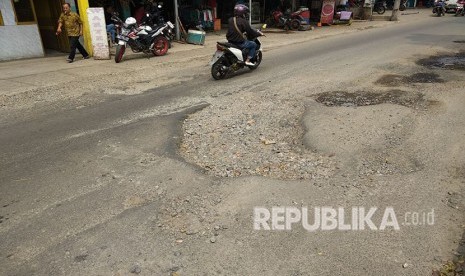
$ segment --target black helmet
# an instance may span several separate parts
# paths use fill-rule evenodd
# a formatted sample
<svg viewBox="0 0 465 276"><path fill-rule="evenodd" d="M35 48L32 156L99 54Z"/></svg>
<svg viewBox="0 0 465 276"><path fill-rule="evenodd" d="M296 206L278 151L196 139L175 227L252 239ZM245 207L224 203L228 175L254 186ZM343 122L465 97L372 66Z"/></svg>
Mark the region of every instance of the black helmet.
<svg viewBox="0 0 465 276"><path fill-rule="evenodd" d="M249 8L246 6L242 4L236 4L234 8L234 15L236 16L245 17L249 12Z"/></svg>

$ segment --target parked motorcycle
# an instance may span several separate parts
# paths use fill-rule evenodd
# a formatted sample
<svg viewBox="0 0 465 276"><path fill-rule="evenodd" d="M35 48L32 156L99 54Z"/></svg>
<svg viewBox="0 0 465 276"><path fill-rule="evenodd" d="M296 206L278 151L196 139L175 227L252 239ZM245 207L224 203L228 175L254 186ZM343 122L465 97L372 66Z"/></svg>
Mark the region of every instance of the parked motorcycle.
<svg viewBox="0 0 465 276"><path fill-rule="evenodd" d="M141 19L141 25L149 26L153 29L158 26L162 26L166 24L168 24L169 28L165 28L163 32L163 33L168 40L169 42L169 48L171 48L171 42L174 41L175 37L174 26L169 20L167 23L162 15L162 5L158 4L159 5L155 5L151 4L150 6L146 7L147 14L146 12L145 16Z"/></svg>
<svg viewBox="0 0 465 276"><path fill-rule="evenodd" d="M465 14L464 4L465 6L465 0L460 0L458 1L457 2L457 7L456 11L455 16L464 16Z"/></svg>
<svg viewBox="0 0 465 276"><path fill-rule="evenodd" d="M163 31L168 28L173 28L174 26L168 24L169 22L162 26L158 26L153 29L149 26L143 26L145 25L138 26L135 18L131 17L127 18L124 23L117 15L113 15L111 19L121 26L121 33L117 35L118 40L118 44L116 48L115 62L118 63L121 61L126 49L128 45L134 53L142 52L147 54L151 53L156 56L161 56L166 54L169 47L169 40L164 36Z"/></svg>
<svg viewBox="0 0 465 276"><path fill-rule="evenodd" d="M374 5L373 10L379 14L384 14L386 10L387 7L386 0L377 0Z"/></svg>
<svg viewBox="0 0 465 276"><path fill-rule="evenodd" d="M274 27L278 27L283 28L287 31L288 30L297 30L300 28L301 22L299 19L295 18L296 19L290 19L292 18L288 15L283 14L280 10L276 10L271 13L271 15L266 21L267 26Z"/></svg>
<svg viewBox="0 0 465 276"><path fill-rule="evenodd" d="M250 61L256 64L252 66L245 65L245 61L247 57L248 51L247 49L240 49L237 45L227 42L217 42L217 50L214 55L210 63L211 67L211 71L212 77L216 80L224 79L228 74L235 72L243 68L247 67L251 70L257 69L260 64L262 60L262 49L260 40L256 37L248 37L249 40L254 41L257 45L256 54ZM261 27L266 29L267 25L266 24Z"/></svg>
<svg viewBox="0 0 465 276"><path fill-rule="evenodd" d="M445 2L440 0L436 2L435 1L435 5L432 12L438 16L439 17L445 15L446 11L445 6Z"/></svg>

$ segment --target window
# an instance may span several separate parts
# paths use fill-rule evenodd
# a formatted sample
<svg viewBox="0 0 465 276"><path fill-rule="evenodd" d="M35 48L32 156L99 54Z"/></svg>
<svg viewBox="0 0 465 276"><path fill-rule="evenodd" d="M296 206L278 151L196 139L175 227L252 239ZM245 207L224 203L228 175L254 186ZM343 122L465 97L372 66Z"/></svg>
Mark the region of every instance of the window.
<svg viewBox="0 0 465 276"><path fill-rule="evenodd" d="M35 23L36 21L35 15L33 7L32 0L12 0L13 6L15 11L16 19L16 20L18 24L22 24Z"/></svg>

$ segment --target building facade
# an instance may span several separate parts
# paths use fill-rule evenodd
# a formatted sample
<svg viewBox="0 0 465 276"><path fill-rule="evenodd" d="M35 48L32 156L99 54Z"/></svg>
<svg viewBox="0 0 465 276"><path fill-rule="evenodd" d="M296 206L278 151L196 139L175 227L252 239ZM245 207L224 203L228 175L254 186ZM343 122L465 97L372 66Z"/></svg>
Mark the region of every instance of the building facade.
<svg viewBox="0 0 465 276"><path fill-rule="evenodd" d="M28 58L43 57L46 53L55 51L62 52L69 52L69 43L65 33L56 37L57 22L62 10L62 5L67 2L71 5L72 10L79 13L85 25L87 24L87 16L85 12L79 12L88 8L88 0L27 0L0 0L0 61ZM86 26L84 26L84 36L83 41L89 51L91 51L91 46L90 35Z"/></svg>

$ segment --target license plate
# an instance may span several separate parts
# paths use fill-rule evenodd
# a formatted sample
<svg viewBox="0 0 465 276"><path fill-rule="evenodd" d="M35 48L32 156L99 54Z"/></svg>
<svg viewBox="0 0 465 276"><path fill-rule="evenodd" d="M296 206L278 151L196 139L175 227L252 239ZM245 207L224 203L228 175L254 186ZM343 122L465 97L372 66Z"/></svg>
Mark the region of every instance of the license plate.
<svg viewBox="0 0 465 276"><path fill-rule="evenodd" d="M221 58L224 54L224 52L222 51L216 51L216 53L214 54L210 63L210 67L212 65Z"/></svg>

